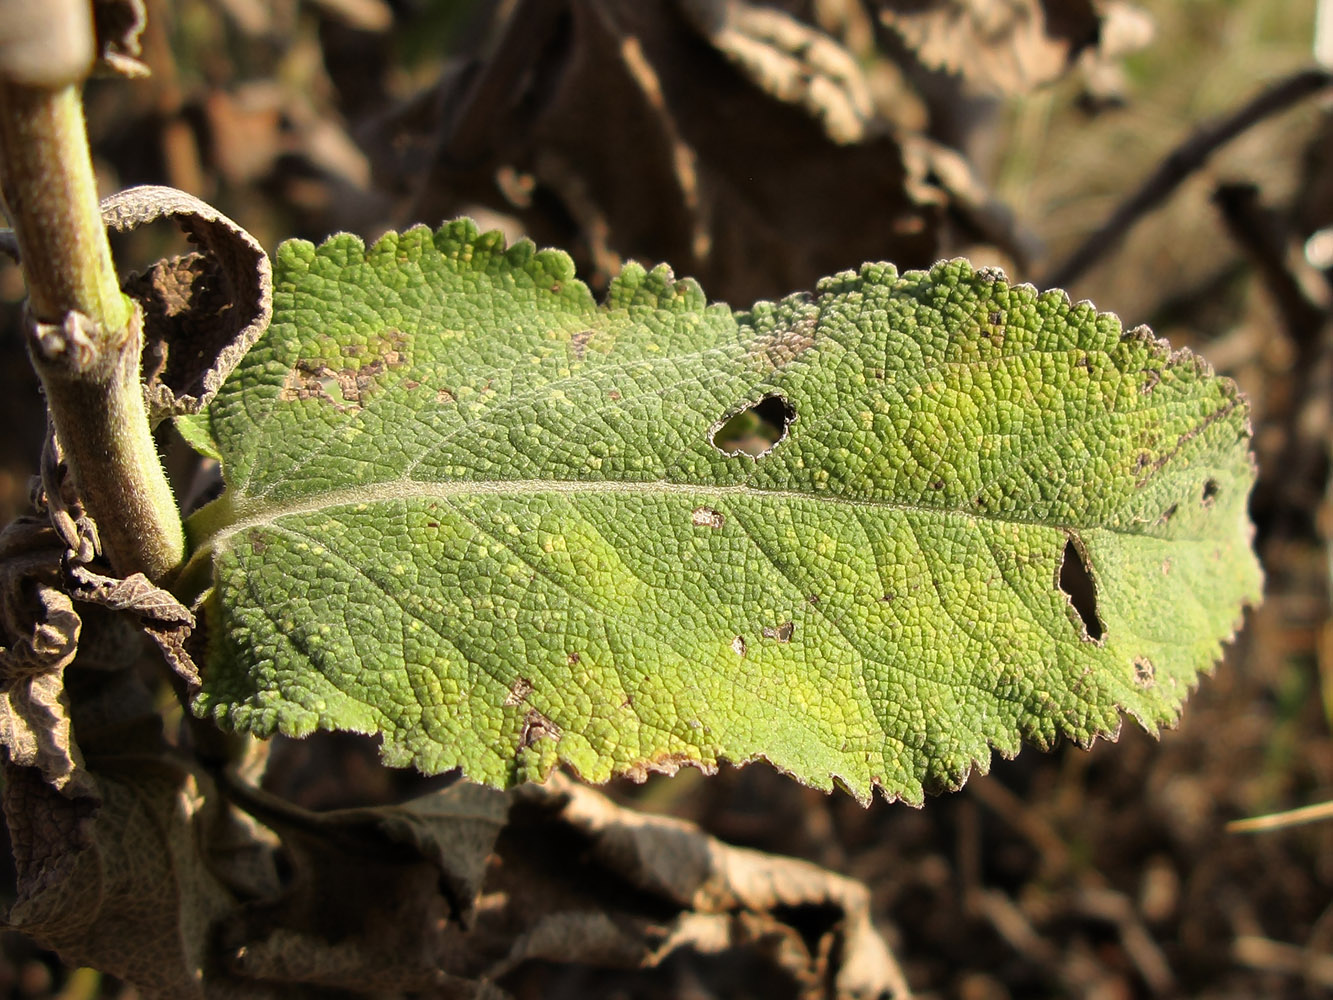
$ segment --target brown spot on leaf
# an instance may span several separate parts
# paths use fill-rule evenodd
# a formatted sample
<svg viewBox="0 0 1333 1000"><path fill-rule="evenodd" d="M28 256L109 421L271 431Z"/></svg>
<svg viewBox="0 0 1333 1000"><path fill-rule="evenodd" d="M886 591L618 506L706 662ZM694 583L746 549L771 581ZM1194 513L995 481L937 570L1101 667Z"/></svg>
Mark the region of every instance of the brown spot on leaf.
<svg viewBox="0 0 1333 1000"><path fill-rule="evenodd" d="M508 693L503 703L505 707L512 707L521 704L533 691L533 684L526 677L518 677L511 685Z"/></svg>
<svg viewBox="0 0 1333 1000"><path fill-rule="evenodd" d="M567 657L567 665L572 666L579 664L581 660L580 654L577 652L570 652Z"/></svg>
<svg viewBox="0 0 1333 1000"><path fill-rule="evenodd" d="M611 390L608 394L609 398L613 401L619 401L622 397L620 392L615 390Z"/></svg>
<svg viewBox="0 0 1333 1000"><path fill-rule="evenodd" d="M693 525L718 529L722 528L725 523L725 516L716 510L705 506L700 506L693 509L691 520Z"/></svg>
<svg viewBox="0 0 1333 1000"><path fill-rule="evenodd" d="M732 649L739 657L744 658L747 653L747 644L742 636L736 635L730 644Z"/></svg>
<svg viewBox="0 0 1333 1000"><path fill-rule="evenodd" d="M367 344L354 344L332 347L330 356L343 358L349 363L337 368L323 361L299 360L285 378L280 398L285 401L311 398L324 399L341 411L357 410L362 407L364 398L376 389L382 375L388 370L402 366L406 361L405 352L409 339L408 335L398 329L388 329Z"/></svg>
<svg viewBox="0 0 1333 1000"><path fill-rule="evenodd" d="M1142 688L1148 688L1155 685L1155 665L1146 657L1140 656L1135 658L1133 662L1135 683Z"/></svg>
<svg viewBox="0 0 1333 1000"><path fill-rule="evenodd" d="M786 327L768 332L757 338L750 352L751 356L760 359L773 369L782 368L801 356L814 345L817 320L816 314L812 312Z"/></svg>
<svg viewBox="0 0 1333 1000"><path fill-rule="evenodd" d="M441 404L454 402L456 397L448 388L440 388L436 394L436 402Z"/></svg>
<svg viewBox="0 0 1333 1000"><path fill-rule="evenodd" d="M379 377L390 367L401 363L399 352L390 352L391 359L381 359L356 367L333 369L326 365L313 366L299 361L284 381L280 396L284 402L312 398L322 399L332 404L341 412L361 410L365 398L376 388Z"/></svg>
<svg viewBox="0 0 1333 1000"><path fill-rule="evenodd" d="M582 360L585 354L587 345L594 335L594 331L585 329L572 334L570 340L572 350L576 359Z"/></svg>
<svg viewBox="0 0 1333 1000"><path fill-rule="evenodd" d="M791 639L794 632L794 624L791 620L774 627L766 627L762 629L762 635L766 638L776 639L780 643L788 643Z"/></svg>

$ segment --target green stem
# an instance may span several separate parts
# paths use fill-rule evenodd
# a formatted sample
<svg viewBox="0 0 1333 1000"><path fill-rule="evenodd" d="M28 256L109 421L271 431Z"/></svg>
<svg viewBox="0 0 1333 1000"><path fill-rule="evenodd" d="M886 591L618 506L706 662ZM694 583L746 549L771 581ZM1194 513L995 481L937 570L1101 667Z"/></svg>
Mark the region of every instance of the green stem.
<svg viewBox="0 0 1333 1000"><path fill-rule="evenodd" d="M4 197L18 241L33 315L41 321L59 323L72 308L101 323L109 339L127 326L131 311L130 303L120 290L100 214L78 87L69 86L54 90L17 85L0 80L0 175Z"/></svg>
<svg viewBox="0 0 1333 1000"><path fill-rule="evenodd" d="M54 427L84 506L97 523L104 552L119 575L141 572L156 582L184 558L184 537L179 513L151 437L140 382L141 333L132 303L120 291L99 209L78 88L74 86L49 89L0 81L0 189L19 244L32 317L58 328L83 315L83 342L59 335L47 340L30 338L29 352L43 384Z"/></svg>

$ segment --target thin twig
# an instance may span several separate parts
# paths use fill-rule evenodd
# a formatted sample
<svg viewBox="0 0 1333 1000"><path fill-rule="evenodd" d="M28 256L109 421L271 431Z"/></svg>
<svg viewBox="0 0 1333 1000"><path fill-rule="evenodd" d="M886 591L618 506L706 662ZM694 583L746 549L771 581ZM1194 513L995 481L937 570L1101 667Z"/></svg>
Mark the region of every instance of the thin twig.
<svg viewBox="0 0 1333 1000"><path fill-rule="evenodd" d="M1082 887L1073 896L1074 909L1081 914L1112 924L1118 931L1123 949L1154 996L1165 996L1174 992L1176 983L1170 965L1161 949L1153 939L1131 901L1124 894L1106 888Z"/></svg>
<svg viewBox="0 0 1333 1000"><path fill-rule="evenodd" d="M1264 537L1302 535L1311 530L1310 517L1326 491L1329 430L1333 427L1333 404L1328 391L1333 382L1333 329L1329 328L1330 291L1323 275L1304 259L1283 216L1261 203L1257 187L1251 184L1221 184L1213 196L1229 232L1257 270L1283 319L1283 327L1296 353L1292 369L1293 386L1284 412L1269 411L1268 420L1284 424L1288 432L1275 462L1263 463L1250 506Z"/></svg>
<svg viewBox="0 0 1333 1000"><path fill-rule="evenodd" d="M1216 150L1254 125L1286 109L1307 97L1325 91L1333 82L1333 73L1320 67L1300 71L1268 88L1232 114L1199 129L1171 152L1131 197L1127 200L1063 262L1037 283L1040 288L1067 287L1080 277L1121 240L1138 219L1169 196L1181 182L1203 165Z"/></svg>
<svg viewBox="0 0 1333 1000"><path fill-rule="evenodd" d="M1049 876L1067 871L1072 867L1069 848L1057 831L1048 821L1033 810L1018 796L992 777L973 779L968 786L970 793L1028 841L1039 852L1045 874Z"/></svg>
<svg viewBox="0 0 1333 1000"><path fill-rule="evenodd" d="M1282 812L1263 815L1229 822L1225 828L1227 832L1242 833L1264 832L1333 819L1333 800Z"/></svg>
<svg viewBox="0 0 1333 1000"><path fill-rule="evenodd" d="M1232 947L1233 958L1242 965L1261 971L1291 976L1303 976L1312 987L1327 989L1333 988L1333 956L1313 954L1298 946L1255 936L1242 936L1235 940Z"/></svg>
<svg viewBox="0 0 1333 1000"><path fill-rule="evenodd" d="M1251 183L1228 183L1217 186L1212 201L1220 211L1228 232L1256 268L1280 313L1289 338L1298 352L1296 369L1301 370L1312 364L1318 353L1320 338L1331 304L1329 287L1323 276L1296 251L1290 228L1282 214L1262 203L1258 187Z"/></svg>

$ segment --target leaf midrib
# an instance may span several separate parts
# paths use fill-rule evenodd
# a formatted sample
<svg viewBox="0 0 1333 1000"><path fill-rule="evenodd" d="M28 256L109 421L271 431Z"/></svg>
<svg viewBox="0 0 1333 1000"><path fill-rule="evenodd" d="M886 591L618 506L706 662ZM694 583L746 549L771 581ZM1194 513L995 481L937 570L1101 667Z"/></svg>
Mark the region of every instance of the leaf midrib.
<svg viewBox="0 0 1333 1000"><path fill-rule="evenodd" d="M1061 530L1105 530L1124 535L1144 535L1151 522L1143 521L1137 526L1047 520L1014 512L986 512L883 499L844 496L832 492L767 489L745 484L713 485L660 481L524 479L520 480L457 480L434 482L407 480L384 481L320 493L283 503L232 503L227 495L192 517L198 540L194 556L224 548L227 540L239 532L273 523L281 518L363 504L368 505L419 499L450 499L469 496L615 494L634 494L650 496L737 497L767 500L814 501L831 505L958 518L969 522L984 521L1038 526Z"/></svg>

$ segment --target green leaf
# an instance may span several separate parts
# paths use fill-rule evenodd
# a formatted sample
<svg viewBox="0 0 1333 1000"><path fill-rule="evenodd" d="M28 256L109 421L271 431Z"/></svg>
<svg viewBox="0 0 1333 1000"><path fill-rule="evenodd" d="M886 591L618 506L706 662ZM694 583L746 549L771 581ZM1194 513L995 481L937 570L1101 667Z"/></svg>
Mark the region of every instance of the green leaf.
<svg viewBox="0 0 1333 1000"><path fill-rule="evenodd" d="M210 653L195 711L258 734L336 729L381 734L385 761L433 772L460 766L471 779L503 786L566 763L587 779L765 758L807 783L920 801L923 791L957 786L995 750L1115 734L1123 710L1151 729L1169 723L1261 587L1245 507L1253 475L1245 401L1202 361L1056 292L1041 294L959 260L905 275L882 263L825 279L814 292L740 312L706 302L696 283L629 264L598 306L565 257L459 223L386 236L368 250L352 236L283 245L277 259L274 323L186 434L223 461L227 493L190 520L195 575L211 562ZM720 432L754 403L778 443L746 448Z"/></svg>

